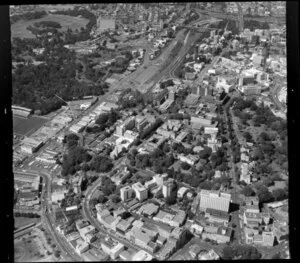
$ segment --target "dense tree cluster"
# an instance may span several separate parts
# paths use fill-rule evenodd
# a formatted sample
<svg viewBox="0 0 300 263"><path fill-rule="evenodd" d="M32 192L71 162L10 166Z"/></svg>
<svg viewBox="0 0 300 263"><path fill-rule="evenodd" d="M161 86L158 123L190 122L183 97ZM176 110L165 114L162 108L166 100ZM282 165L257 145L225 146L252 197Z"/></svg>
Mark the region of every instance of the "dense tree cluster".
<svg viewBox="0 0 300 263"><path fill-rule="evenodd" d="M137 90L133 91L130 89L126 89L128 90L124 90L121 95L118 103L122 108L123 109L133 108L140 105L142 106L146 104L145 103L144 96Z"/></svg>
<svg viewBox="0 0 300 263"><path fill-rule="evenodd" d="M245 187L241 190L241 192L242 194L248 197L251 196L255 195L255 193L251 186L247 186Z"/></svg>
<svg viewBox="0 0 300 263"><path fill-rule="evenodd" d="M256 260L261 258L261 254L260 253L255 247L247 245L230 245L232 246L227 246L223 248L223 254L222 258L226 260L241 259L247 259Z"/></svg>
<svg viewBox="0 0 300 263"><path fill-rule="evenodd" d="M93 26L95 26L97 21L96 20L96 16L92 13L85 9L82 9L78 7L76 7L73 9L56 11L55 14L67 15L76 17L80 16L89 20L89 21L85 28L81 28L80 32L76 33L71 33L73 32L69 29L66 35L66 43L69 44L74 44L75 42L88 40L90 37L90 32Z"/></svg>
<svg viewBox="0 0 300 263"><path fill-rule="evenodd" d="M268 189L266 186L262 185L260 185L257 190L257 195L259 199L259 202L262 203L266 203L274 201L274 198L272 194Z"/></svg>
<svg viewBox="0 0 300 263"><path fill-rule="evenodd" d="M183 25L187 25L191 23L193 21L198 19L199 18L199 14L195 12L191 11L187 16L188 17L184 20Z"/></svg>
<svg viewBox="0 0 300 263"><path fill-rule="evenodd" d="M12 103L17 105L27 107L37 111L38 109L41 114L46 114L59 108L66 103L57 98L55 94L67 101L76 98L82 98L83 96L94 95L103 95L107 88L107 84L103 83L95 85L88 85L75 80L76 71L75 54L62 46L58 45L54 49L45 45L45 51L43 55L46 63L36 66L32 64L24 65L18 65L12 77L13 99Z"/></svg>
<svg viewBox="0 0 300 263"><path fill-rule="evenodd" d="M138 154L130 156L128 156L131 164L135 165L135 167L139 168L144 169L147 167L151 167L155 173L161 173L166 172L167 168L174 163L174 158L173 156L169 154L165 154L163 150L159 149L154 150L151 154Z"/></svg>
<svg viewBox="0 0 300 263"><path fill-rule="evenodd" d="M103 113L99 115L95 122L95 125L92 127L88 127L87 126L86 131L91 133L95 133L103 131L107 128L111 127L114 123L115 124L118 119L120 119L121 116L119 112L114 109L111 109L111 111L107 113Z"/></svg>
<svg viewBox="0 0 300 263"><path fill-rule="evenodd" d="M35 27L54 28L58 29L62 27L61 26L59 22L55 21L41 21L39 22L35 22L34 25Z"/></svg>
<svg viewBox="0 0 300 263"><path fill-rule="evenodd" d="M116 185L115 184L109 177L105 176L101 178L101 184L99 188L104 194L104 195L108 197L109 196L112 194L115 194L116 189Z"/></svg>
<svg viewBox="0 0 300 263"><path fill-rule="evenodd" d="M81 164L90 161L92 157L88 154L86 150L78 146L75 146L70 149L69 148L68 154L64 154L63 158L62 169L61 175L66 176L70 174L72 175L76 173L74 172L81 170Z"/></svg>
<svg viewBox="0 0 300 263"><path fill-rule="evenodd" d="M244 24L244 28L248 28L252 31L254 31L256 29L270 29L269 23L267 22L262 22L255 20L245 20Z"/></svg>
<svg viewBox="0 0 300 263"><path fill-rule="evenodd" d="M90 169L95 171L99 173L109 172L113 167L113 163L111 159L109 157L105 156L98 155L93 158L90 163Z"/></svg>
<svg viewBox="0 0 300 263"><path fill-rule="evenodd" d="M47 16L47 12L45 11L37 11L35 12L30 12L19 15L14 15L10 17L10 21L12 25L18 21L23 20L28 20L39 19L44 17Z"/></svg>
<svg viewBox="0 0 300 263"><path fill-rule="evenodd" d="M95 176L84 176L82 182L81 187L81 191L85 191L89 185L93 185L91 184L98 179L98 176L94 175Z"/></svg>
<svg viewBox="0 0 300 263"><path fill-rule="evenodd" d="M40 218L40 215L39 214L28 212L30 213L20 212L14 212L14 216L16 217L20 217L35 218Z"/></svg>

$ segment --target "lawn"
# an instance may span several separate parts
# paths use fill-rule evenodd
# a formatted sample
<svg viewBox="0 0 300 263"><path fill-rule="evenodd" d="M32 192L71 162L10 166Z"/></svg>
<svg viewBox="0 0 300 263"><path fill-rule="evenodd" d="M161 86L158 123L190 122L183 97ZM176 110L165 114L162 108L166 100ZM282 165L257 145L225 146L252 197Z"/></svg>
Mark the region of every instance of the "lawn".
<svg viewBox="0 0 300 263"><path fill-rule="evenodd" d="M11 34L14 39L14 37L25 38L35 38L35 37L30 31L26 29L29 25L33 25L35 22L46 21L54 21L59 22L62 27L59 31L66 31L68 27L73 30L78 29L79 31L81 27L85 27L89 20L84 18L64 15L52 14L50 14L42 18L28 21L19 21L11 25Z"/></svg>
<svg viewBox="0 0 300 263"><path fill-rule="evenodd" d="M13 117L13 132L19 135L25 135L27 136L32 133L39 128L45 123L49 120L42 118L34 116L27 119L22 117L14 116Z"/></svg>

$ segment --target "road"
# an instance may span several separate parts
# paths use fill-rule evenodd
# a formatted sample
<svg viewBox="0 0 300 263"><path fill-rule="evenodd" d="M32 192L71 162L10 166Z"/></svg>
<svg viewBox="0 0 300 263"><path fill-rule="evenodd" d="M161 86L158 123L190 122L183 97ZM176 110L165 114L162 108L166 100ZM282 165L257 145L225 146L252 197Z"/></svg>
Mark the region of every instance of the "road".
<svg viewBox="0 0 300 263"><path fill-rule="evenodd" d="M50 209L51 195L51 178L49 174L42 172L39 173L33 170L25 170L25 172L22 171L24 170L16 170L13 172L17 172L22 174L33 175L39 175L43 177L43 182L44 180L45 185L42 189L41 197L40 199L41 201L42 219L44 222L48 231L51 235L53 239L58 246L64 257L73 261L83 261L70 246L67 242L66 240L62 239L57 232L55 228L55 223L51 213L48 212L52 210Z"/></svg>
<svg viewBox="0 0 300 263"><path fill-rule="evenodd" d="M103 225L101 225L99 221L95 218L93 216L91 213L89 206L89 202L91 197L93 193L96 189L100 182L101 178L99 178L94 182L92 186L89 187L85 195L85 198L82 206L82 210L84 217L88 219L92 225L93 225L103 234L109 236L113 239L117 240L122 243L129 248L137 250L140 250L141 248L132 243L131 243L125 239L113 234L109 231L105 229Z"/></svg>
<svg viewBox="0 0 300 263"><path fill-rule="evenodd" d="M197 14L203 14L222 19L239 20L238 15L230 14L226 13L216 12L206 10L202 10L197 8L194 10L199 13ZM261 22L276 23L280 22L281 23L285 23L286 19L285 16L279 17L262 17L256 16L251 17L247 16L244 16L244 20L253 20Z"/></svg>

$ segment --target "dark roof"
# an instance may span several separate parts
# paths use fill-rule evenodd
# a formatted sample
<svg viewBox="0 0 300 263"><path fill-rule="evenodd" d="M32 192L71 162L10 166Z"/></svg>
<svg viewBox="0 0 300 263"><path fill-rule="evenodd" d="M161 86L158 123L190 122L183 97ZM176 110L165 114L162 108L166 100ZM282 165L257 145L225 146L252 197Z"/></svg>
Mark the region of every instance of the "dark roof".
<svg viewBox="0 0 300 263"><path fill-rule="evenodd" d="M206 213L209 213L210 215L224 219L228 219L227 220L229 219L229 214L227 212L218 210L217 209L207 208L206 211Z"/></svg>

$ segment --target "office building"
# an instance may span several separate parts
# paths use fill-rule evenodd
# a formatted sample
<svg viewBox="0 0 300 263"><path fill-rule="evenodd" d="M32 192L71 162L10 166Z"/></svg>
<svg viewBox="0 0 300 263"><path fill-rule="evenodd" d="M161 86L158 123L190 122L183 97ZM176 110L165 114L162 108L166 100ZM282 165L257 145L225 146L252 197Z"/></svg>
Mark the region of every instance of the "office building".
<svg viewBox="0 0 300 263"><path fill-rule="evenodd" d="M216 191L210 190L212 191L206 190L201 190L200 195L200 210L205 211L206 211L207 208L210 208L222 211L228 212L231 199L231 194L223 193Z"/></svg>
<svg viewBox="0 0 300 263"><path fill-rule="evenodd" d="M148 195L148 190L139 182L136 183L132 185L132 189L135 191L136 197L139 201L145 201L143 200L147 199Z"/></svg>
<svg viewBox="0 0 300 263"><path fill-rule="evenodd" d="M124 202L130 199L131 199L133 191L131 187L130 186L126 186L120 189L120 196L122 201Z"/></svg>
<svg viewBox="0 0 300 263"><path fill-rule="evenodd" d="M166 198L171 196L171 193L173 188L174 180L173 181L170 177L168 180L163 183L163 189L162 187L163 196Z"/></svg>

